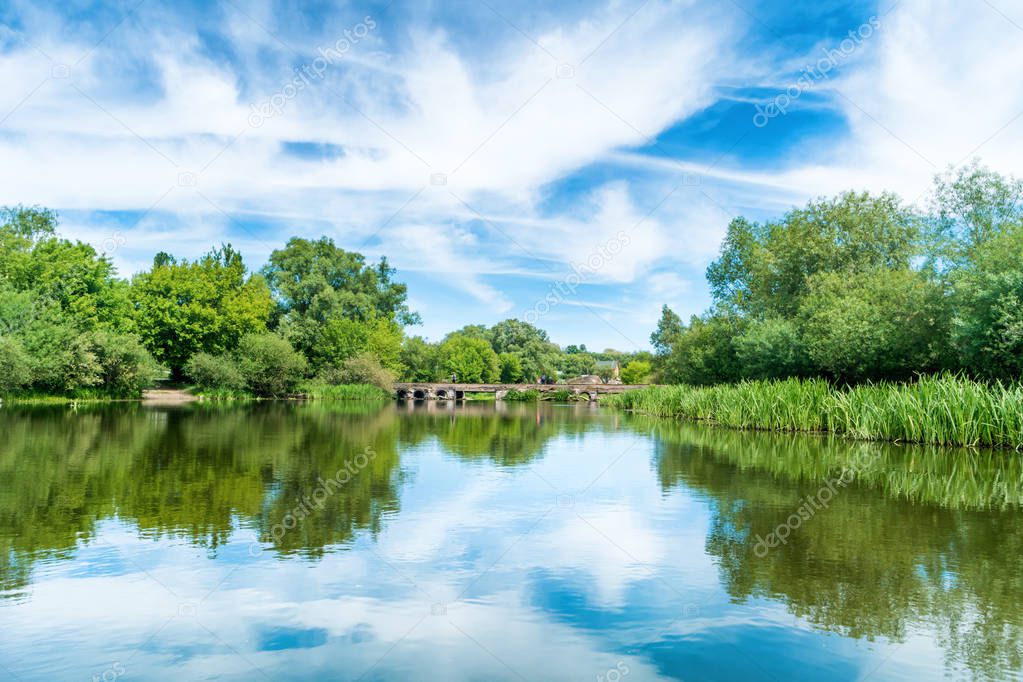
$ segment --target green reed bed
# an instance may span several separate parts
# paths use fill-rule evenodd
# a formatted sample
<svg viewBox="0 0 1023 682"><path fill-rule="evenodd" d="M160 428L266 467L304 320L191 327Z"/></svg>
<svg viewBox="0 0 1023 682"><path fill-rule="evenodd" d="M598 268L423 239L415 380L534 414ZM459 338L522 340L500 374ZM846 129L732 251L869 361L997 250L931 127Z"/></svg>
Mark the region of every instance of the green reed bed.
<svg viewBox="0 0 1023 682"><path fill-rule="evenodd" d="M509 389L502 400L509 402L537 402L540 398L540 392L535 389L529 389L522 391L515 389Z"/></svg>
<svg viewBox="0 0 1023 682"><path fill-rule="evenodd" d="M839 388L819 379L791 379L775 381L746 381L735 384L704 387L682 386L660 386L605 397L602 402L616 408L660 416L699 420L733 428L784 431L830 432L857 439L967 446L1010 447L1023 450L1023 388L1017 385L986 384L955 376L923 377L914 383L879 383Z"/></svg>
<svg viewBox="0 0 1023 682"><path fill-rule="evenodd" d="M300 391L305 398L312 400L363 401L388 401L391 396L380 387L367 384L354 384L336 385L313 383L302 387Z"/></svg>
<svg viewBox="0 0 1023 682"><path fill-rule="evenodd" d="M699 458L723 461L742 469L765 471L778 478L816 484L834 477L839 472L851 469L857 482L910 501L932 503L957 509L1016 509L1023 506L1023 458L990 448L953 450L937 445L862 441L830 434L814 437L793 432L784 433L746 430L708 430L688 421L636 416L627 423L640 432L655 434L666 447L659 449L655 464L662 487L671 487L680 479L694 480L708 477L698 462Z"/></svg>

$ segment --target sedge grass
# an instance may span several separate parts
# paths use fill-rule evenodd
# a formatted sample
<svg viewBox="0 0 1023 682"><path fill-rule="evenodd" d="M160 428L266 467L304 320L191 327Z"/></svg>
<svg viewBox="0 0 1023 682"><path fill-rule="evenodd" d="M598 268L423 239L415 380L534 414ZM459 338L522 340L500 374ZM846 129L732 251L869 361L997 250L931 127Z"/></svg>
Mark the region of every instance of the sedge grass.
<svg viewBox="0 0 1023 682"><path fill-rule="evenodd" d="M1005 447L1023 449L1023 387L999 383L987 384L952 375L921 377L913 383L876 383L850 387L836 387L821 379L791 379L772 381L751 381L705 387L683 386L657 386L621 394L605 396L602 402L613 407L652 415L704 421L731 428L779 431L829 432L856 439L976 447Z"/></svg>

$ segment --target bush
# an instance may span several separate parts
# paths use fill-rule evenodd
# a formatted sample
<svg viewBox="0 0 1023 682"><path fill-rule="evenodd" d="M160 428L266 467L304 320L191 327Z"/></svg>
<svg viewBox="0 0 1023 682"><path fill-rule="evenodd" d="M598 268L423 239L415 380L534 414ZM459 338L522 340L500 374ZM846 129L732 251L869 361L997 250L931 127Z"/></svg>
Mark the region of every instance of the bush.
<svg viewBox="0 0 1023 682"><path fill-rule="evenodd" d="M547 392L543 395L543 399L546 400L556 402L569 402L576 398L573 392L566 389L558 389L558 390Z"/></svg>
<svg viewBox="0 0 1023 682"><path fill-rule="evenodd" d="M305 357L294 349L284 338L271 334L247 334L240 340L237 352L239 369L248 389L256 395L264 397L275 397L284 395L293 390L305 375L307 364Z"/></svg>
<svg viewBox="0 0 1023 682"><path fill-rule="evenodd" d="M0 337L0 393L5 393L17 390L31 383L32 376L28 357L20 343L13 339L6 337Z"/></svg>
<svg viewBox="0 0 1023 682"><path fill-rule="evenodd" d="M99 364L101 381L104 389L115 395L137 395L164 375L166 371L143 346L139 337L132 335L102 331L93 333L91 340L94 354Z"/></svg>
<svg viewBox="0 0 1023 682"><path fill-rule="evenodd" d="M316 376L320 382L331 385L349 385L362 384L371 385L389 392L393 389L395 374L382 365L379 360L370 353L361 353L344 361L340 367L327 367Z"/></svg>
<svg viewBox="0 0 1023 682"><path fill-rule="evenodd" d="M204 352L200 352L191 356L184 366L185 375L201 390L206 391L215 390L238 391L245 390L245 380L235 360L227 355L215 355Z"/></svg>
<svg viewBox="0 0 1023 682"><path fill-rule="evenodd" d="M540 398L540 392L535 389L528 389L524 391L521 391L517 389L509 389L502 400L509 402L537 402Z"/></svg>

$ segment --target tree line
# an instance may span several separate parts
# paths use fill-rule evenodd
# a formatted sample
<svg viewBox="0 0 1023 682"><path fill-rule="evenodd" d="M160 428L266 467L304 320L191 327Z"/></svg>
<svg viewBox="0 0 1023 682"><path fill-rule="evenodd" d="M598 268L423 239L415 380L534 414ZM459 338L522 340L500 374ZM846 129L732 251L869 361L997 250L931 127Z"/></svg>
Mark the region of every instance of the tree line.
<svg viewBox="0 0 1023 682"><path fill-rule="evenodd" d="M920 374L952 371L983 379L1017 380L1023 372L1023 181L993 172L976 163L937 176L925 210L914 210L893 194L848 193L814 201L775 220L758 223L740 217L731 221L718 258L706 269L713 302L710 310L685 322L666 305L652 338L659 381L666 383L712 384L739 380L818 376L844 382L908 379Z"/></svg>
<svg viewBox="0 0 1023 682"><path fill-rule="evenodd" d="M281 396L308 382L324 385L371 384L388 388L394 380L431 381L457 376L459 381L532 381L541 376L562 377L611 372L598 361L631 359L620 352L589 353L584 346L558 347L540 328L511 318L488 328L472 324L434 343L405 332L421 318L407 306L407 285L398 282L386 258L371 264L360 254L343 250L326 237L314 240L295 237L273 252L264 268L251 272L239 252L227 243L191 261L158 252L149 268L126 280L118 277L109 257L87 244L59 237L57 213L43 207L0 208L0 393L136 395L162 377L209 392ZM650 371L651 353L634 358L630 372L644 375Z"/></svg>

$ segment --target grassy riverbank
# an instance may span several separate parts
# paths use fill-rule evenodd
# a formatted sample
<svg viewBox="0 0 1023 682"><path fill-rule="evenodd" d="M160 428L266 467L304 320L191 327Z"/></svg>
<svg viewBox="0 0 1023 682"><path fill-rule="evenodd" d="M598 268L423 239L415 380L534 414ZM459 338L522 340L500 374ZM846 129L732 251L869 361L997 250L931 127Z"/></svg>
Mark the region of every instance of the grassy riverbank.
<svg viewBox="0 0 1023 682"><path fill-rule="evenodd" d="M195 390L195 394L203 400L217 401L276 400L285 400L289 399L300 400L335 401L364 401L383 402L390 399L390 395L379 387L366 384L351 384L337 385L321 383L309 383L299 387L294 393L283 396L273 397L259 396L246 390L220 389Z"/></svg>
<svg viewBox="0 0 1023 682"><path fill-rule="evenodd" d="M80 389L75 391L66 393L49 393L33 390L18 391L0 394L0 405L61 405L87 403L97 403L137 401L141 399L141 394L116 394L100 390Z"/></svg>
<svg viewBox="0 0 1023 682"><path fill-rule="evenodd" d="M622 394L606 396L601 402L612 407L658 416L705 421L730 428L781 431L827 432L863 440L929 443L943 445L1005 447L1023 449L1023 387L998 384L985 384L954 376L925 377L913 383L888 383L866 384L853 387L836 387L823 380L792 379L777 381L750 381L706 387L681 386L659 386Z"/></svg>
<svg viewBox="0 0 1023 682"><path fill-rule="evenodd" d="M237 401L280 400L288 399L334 401L360 401L383 402L390 400L390 395L378 387L364 384L336 385L312 383L301 386L294 394L277 398L269 397L262 397L244 390L222 389L199 390L194 388L181 390L201 400L221 402ZM129 395L119 395L84 389L66 394L53 394L35 391L25 391L0 395L0 405L61 405L85 403L99 403L139 401L144 399L144 393Z"/></svg>

